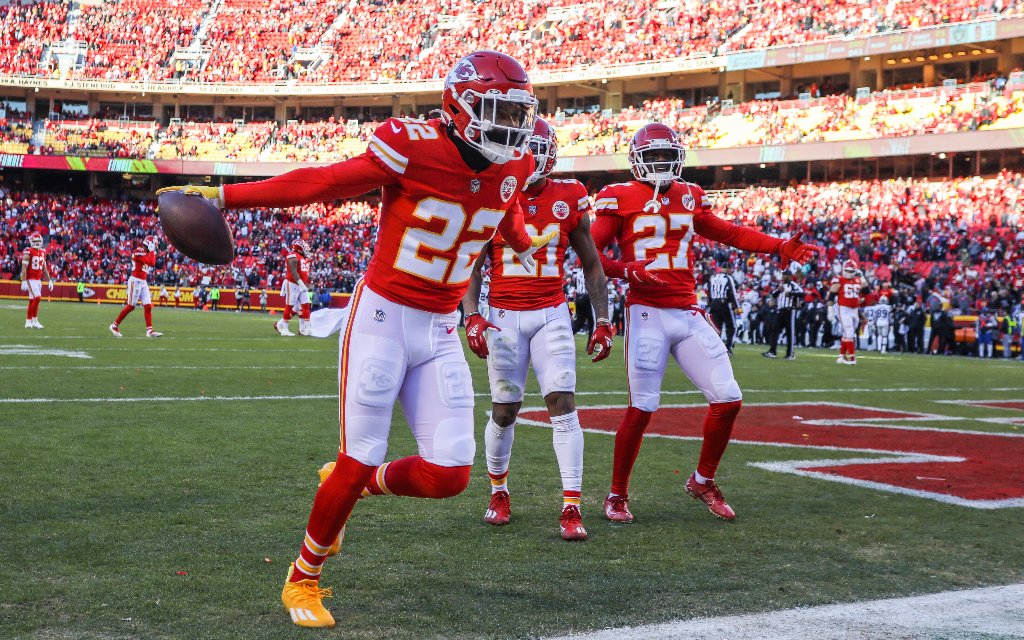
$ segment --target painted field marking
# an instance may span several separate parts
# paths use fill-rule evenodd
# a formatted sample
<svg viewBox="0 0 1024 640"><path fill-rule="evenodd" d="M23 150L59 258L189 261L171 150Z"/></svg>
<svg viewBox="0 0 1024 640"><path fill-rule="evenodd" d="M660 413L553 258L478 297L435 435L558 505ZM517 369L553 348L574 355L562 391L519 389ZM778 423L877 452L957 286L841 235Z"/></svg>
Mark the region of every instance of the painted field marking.
<svg viewBox="0 0 1024 640"><path fill-rule="evenodd" d="M967 420L954 416L893 410L842 403L749 403L739 414L732 443L870 454L871 458L815 459L747 463L756 468L934 500L947 504L984 509L1024 507L1024 469L1019 461L1024 459L1024 434L1000 433L929 427L926 422ZM699 441L706 405L664 405L654 414L646 436ZM620 422L625 406L603 406L578 409L581 423L588 431L614 433ZM522 423L551 427L546 410L540 406L521 410L518 421Z"/></svg>
<svg viewBox="0 0 1024 640"><path fill-rule="evenodd" d="M52 349L34 345L15 344L0 345L0 356L49 356L82 359L92 359L92 356L84 351L74 350Z"/></svg>
<svg viewBox="0 0 1024 640"><path fill-rule="evenodd" d="M1024 584L1008 585L958 591L950 591L929 595L797 608L761 613L675 621L665 623L604 630L549 640L674 640L679 638L747 640L769 638L776 640L804 640L810 636L820 640L876 640L880 638L915 638L960 637L1024 638Z"/></svg>

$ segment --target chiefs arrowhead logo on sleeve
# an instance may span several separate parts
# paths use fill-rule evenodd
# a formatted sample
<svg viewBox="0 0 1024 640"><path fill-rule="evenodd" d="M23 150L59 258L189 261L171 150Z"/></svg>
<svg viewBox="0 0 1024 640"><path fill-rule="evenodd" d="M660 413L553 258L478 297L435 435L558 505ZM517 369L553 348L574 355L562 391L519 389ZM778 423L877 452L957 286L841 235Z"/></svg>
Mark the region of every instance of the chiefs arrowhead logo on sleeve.
<svg viewBox="0 0 1024 640"><path fill-rule="evenodd" d="M503 201L504 202L508 202L515 193L517 192L518 182L517 178L513 176L507 176L502 183L500 189L500 195Z"/></svg>

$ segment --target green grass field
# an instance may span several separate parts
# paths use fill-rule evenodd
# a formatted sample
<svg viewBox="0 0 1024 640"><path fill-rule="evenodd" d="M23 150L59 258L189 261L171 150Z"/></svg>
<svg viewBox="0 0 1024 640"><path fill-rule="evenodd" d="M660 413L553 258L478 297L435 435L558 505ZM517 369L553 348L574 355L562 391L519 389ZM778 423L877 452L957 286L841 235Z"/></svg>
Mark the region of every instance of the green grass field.
<svg viewBox="0 0 1024 640"><path fill-rule="evenodd" d="M336 594L327 602L340 626L323 632L296 629L280 605L279 594L288 564L297 553L321 463L332 459L338 447L335 340L276 337L267 316L156 309L156 326L166 337L146 340L140 311L127 318L120 341L105 330L118 310L108 305L42 304L43 331L24 330L21 306L7 302L0 311L0 638L464 638L537 637L625 625L1023 582L1022 508L984 510L754 468L748 462L851 457L851 453L733 444L720 468L719 481L739 516L733 525L716 520L681 490L696 463L698 441L648 438L632 480L634 525L611 526L599 511L610 477L613 437L602 433L587 433L583 515L592 539L577 545L558 538L560 484L547 428L518 426L512 463L513 525L495 529L481 522L489 490L482 458L482 431L489 399L477 398L478 461L469 490L452 500L430 501L383 497L360 501L349 524L344 553L328 562L322 583ZM979 420L1012 411L934 401L1024 397L1024 363L926 357L863 357L857 368L834 365L834 352L803 351L795 362L764 360L756 347L740 346L733 361L747 404L823 400L968 418L949 423L961 430L1018 432L1018 425ZM611 360L598 365L579 360L580 406L625 404L621 342ZM416 451L398 411L388 458ZM672 368L664 390L691 392L689 381ZM477 394L487 391L483 362L471 357ZM696 394L673 393L663 403L700 403Z"/></svg>

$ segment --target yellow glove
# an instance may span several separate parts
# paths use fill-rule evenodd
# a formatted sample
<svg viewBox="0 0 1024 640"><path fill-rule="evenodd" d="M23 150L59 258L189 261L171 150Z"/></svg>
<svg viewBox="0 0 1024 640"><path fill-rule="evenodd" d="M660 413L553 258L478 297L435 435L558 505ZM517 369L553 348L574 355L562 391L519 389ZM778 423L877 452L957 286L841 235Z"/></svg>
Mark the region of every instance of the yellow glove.
<svg viewBox="0 0 1024 640"><path fill-rule="evenodd" d="M210 201L218 208L222 208L223 204L221 196L221 187L215 187L188 185L183 186L174 186L162 188L156 191L157 196L166 193L176 191L180 191L187 195L191 195L200 196Z"/></svg>
<svg viewBox="0 0 1024 640"><path fill-rule="evenodd" d="M553 239L559 235L559 231L557 230L542 236L530 236L531 241L531 245L534 249L542 247L548 244Z"/></svg>
<svg viewBox="0 0 1024 640"><path fill-rule="evenodd" d="M556 230L542 236L530 236L531 243L531 247L516 255L522 264L528 271L536 271L536 259L532 256L541 248L548 244L550 241L558 236L559 232Z"/></svg>

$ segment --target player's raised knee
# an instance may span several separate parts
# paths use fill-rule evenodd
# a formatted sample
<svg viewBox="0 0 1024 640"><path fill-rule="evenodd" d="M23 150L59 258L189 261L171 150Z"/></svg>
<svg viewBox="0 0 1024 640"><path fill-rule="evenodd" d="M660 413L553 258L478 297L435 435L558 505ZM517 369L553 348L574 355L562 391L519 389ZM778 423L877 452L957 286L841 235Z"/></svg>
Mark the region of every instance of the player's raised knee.
<svg viewBox="0 0 1024 640"><path fill-rule="evenodd" d="M467 488L470 478L470 466L446 467L427 462L425 465L427 474L430 479L427 488L427 497L439 499L453 497L459 494Z"/></svg>

